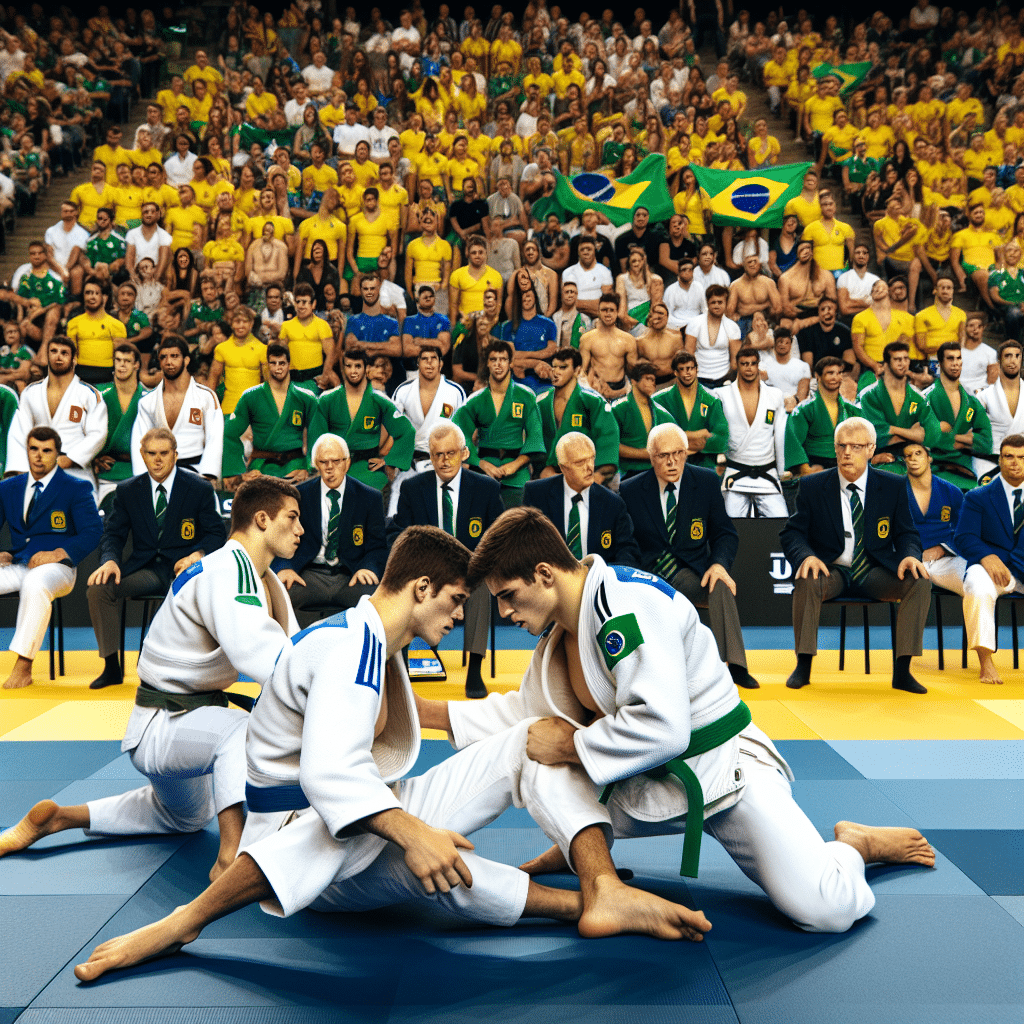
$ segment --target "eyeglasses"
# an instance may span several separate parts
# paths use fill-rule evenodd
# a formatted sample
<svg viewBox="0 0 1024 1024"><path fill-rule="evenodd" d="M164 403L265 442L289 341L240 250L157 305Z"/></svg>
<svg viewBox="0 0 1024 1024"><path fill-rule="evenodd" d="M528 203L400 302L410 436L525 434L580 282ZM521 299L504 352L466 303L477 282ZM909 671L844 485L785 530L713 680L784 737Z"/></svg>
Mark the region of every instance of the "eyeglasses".
<svg viewBox="0 0 1024 1024"><path fill-rule="evenodd" d="M655 453L651 455L652 460L662 463L666 463L670 461L684 460L687 454L686 450L675 450L675 451Z"/></svg>
<svg viewBox="0 0 1024 1024"><path fill-rule="evenodd" d="M450 450L452 451L438 452L433 452L431 457L443 462L461 461L462 451L460 450Z"/></svg>
<svg viewBox="0 0 1024 1024"><path fill-rule="evenodd" d="M874 446L869 444L845 443L835 442L834 447L837 454L842 454L845 450L855 455L858 455L864 452L865 450Z"/></svg>

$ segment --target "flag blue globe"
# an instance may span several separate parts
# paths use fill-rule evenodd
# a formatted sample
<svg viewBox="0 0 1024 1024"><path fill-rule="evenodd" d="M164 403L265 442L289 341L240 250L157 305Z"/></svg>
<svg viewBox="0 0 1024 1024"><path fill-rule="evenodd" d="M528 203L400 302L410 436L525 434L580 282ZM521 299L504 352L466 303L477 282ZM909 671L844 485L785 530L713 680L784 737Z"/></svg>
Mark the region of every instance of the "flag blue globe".
<svg viewBox="0 0 1024 1024"><path fill-rule="evenodd" d="M770 199L769 189L765 185L753 183L742 185L735 188L730 197L733 206L744 213L753 215L758 213L769 205Z"/></svg>
<svg viewBox="0 0 1024 1024"><path fill-rule="evenodd" d="M606 176L594 173L583 173L572 178L572 184L579 193L596 202L609 203L615 196L615 186Z"/></svg>

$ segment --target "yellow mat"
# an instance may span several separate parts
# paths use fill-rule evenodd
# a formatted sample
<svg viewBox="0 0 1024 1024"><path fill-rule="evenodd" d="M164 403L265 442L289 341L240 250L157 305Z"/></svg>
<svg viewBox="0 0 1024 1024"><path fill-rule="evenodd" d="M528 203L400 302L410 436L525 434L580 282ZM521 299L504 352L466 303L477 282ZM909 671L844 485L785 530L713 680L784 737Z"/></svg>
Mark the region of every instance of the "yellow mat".
<svg viewBox="0 0 1024 1024"><path fill-rule="evenodd" d="M997 687L979 684L975 666L962 670L956 657L947 659L945 671L938 671L936 651L914 660L914 674L931 692L920 697L893 690L890 685L891 657L884 652L872 653L872 675L865 676L859 650L848 654L846 671L838 672L838 652L823 652L816 658L813 684L796 692L783 685L795 659L788 651L748 651L750 672L761 681L761 689L740 691L750 706L754 722L774 739L860 740L865 739L1024 739L1024 672L1013 672L1011 652L998 652L995 663L1007 684ZM129 653L125 685L94 691L88 687L103 666L95 652L69 652L66 657L66 675L51 683L46 677L46 661L40 657L33 686L19 690L0 691L0 740L120 740L134 700L136 655ZM497 657L497 677L489 679L489 659L484 662L485 681L492 693L517 688L531 656L529 651L500 651ZM459 651L441 654L450 679L443 683L416 683L417 692L427 699L462 700L464 674ZM237 683L234 689L256 696L257 685ZM426 738L444 738L441 733L425 730ZM8 669L0 658L0 673Z"/></svg>

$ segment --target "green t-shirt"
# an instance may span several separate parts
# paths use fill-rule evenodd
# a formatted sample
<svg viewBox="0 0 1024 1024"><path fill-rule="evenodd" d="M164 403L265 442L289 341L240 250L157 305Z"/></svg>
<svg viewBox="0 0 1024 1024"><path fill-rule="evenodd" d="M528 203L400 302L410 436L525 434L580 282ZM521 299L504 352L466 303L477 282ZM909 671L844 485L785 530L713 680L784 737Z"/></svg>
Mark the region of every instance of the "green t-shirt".
<svg viewBox="0 0 1024 1024"><path fill-rule="evenodd" d="M223 307L212 307L205 304L199 300L195 300L192 304L190 315L193 320L205 323L215 322L221 320L225 314Z"/></svg>
<svg viewBox="0 0 1024 1024"><path fill-rule="evenodd" d="M150 322L146 314L138 310L132 310L125 325L128 339L135 337L144 329L150 326Z"/></svg>
<svg viewBox="0 0 1024 1024"><path fill-rule="evenodd" d="M32 350L23 345L16 350L5 344L0 347L0 369L14 369L18 367L19 363L26 360L31 361L34 356Z"/></svg>
<svg viewBox="0 0 1024 1024"><path fill-rule="evenodd" d="M95 265L99 263L109 264L125 257L126 253L126 242L124 236L112 231L106 240L97 235L89 239L86 245L86 254L91 264Z"/></svg>
<svg viewBox="0 0 1024 1024"><path fill-rule="evenodd" d="M1016 277L1012 277L1004 271L997 271L990 274L988 282L989 287L996 287L1000 298L1005 302L1016 305L1024 302L1024 274L1018 273Z"/></svg>
<svg viewBox="0 0 1024 1024"><path fill-rule="evenodd" d="M24 275L19 283L18 290L18 296L29 299L38 299L43 307L64 302L64 284L56 277L48 272L41 277L29 272Z"/></svg>

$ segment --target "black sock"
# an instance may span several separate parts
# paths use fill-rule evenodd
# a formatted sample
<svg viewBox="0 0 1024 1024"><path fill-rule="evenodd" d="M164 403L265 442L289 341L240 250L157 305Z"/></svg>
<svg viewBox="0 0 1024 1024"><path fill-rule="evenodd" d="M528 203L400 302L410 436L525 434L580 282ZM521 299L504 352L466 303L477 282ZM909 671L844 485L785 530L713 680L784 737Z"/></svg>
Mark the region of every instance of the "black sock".
<svg viewBox="0 0 1024 1024"><path fill-rule="evenodd" d="M121 669L119 655L115 653L105 657L104 675L112 678L114 677L121 678Z"/></svg>
<svg viewBox="0 0 1024 1024"><path fill-rule="evenodd" d="M905 681L910 675L910 670L911 656L905 655L895 657L893 672L893 683Z"/></svg>
<svg viewBox="0 0 1024 1024"><path fill-rule="evenodd" d="M739 680L745 680L748 674L747 667L732 663L728 663L728 669L734 681Z"/></svg>
<svg viewBox="0 0 1024 1024"><path fill-rule="evenodd" d="M481 669L484 657L484 654L470 653L469 657L467 675L467 681L474 679L482 681L482 674Z"/></svg>

